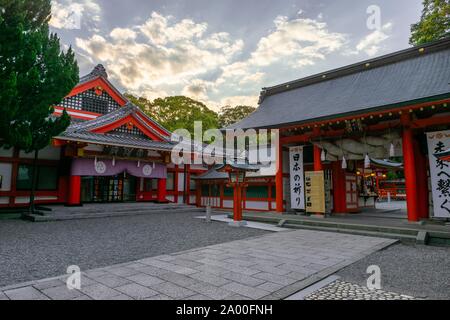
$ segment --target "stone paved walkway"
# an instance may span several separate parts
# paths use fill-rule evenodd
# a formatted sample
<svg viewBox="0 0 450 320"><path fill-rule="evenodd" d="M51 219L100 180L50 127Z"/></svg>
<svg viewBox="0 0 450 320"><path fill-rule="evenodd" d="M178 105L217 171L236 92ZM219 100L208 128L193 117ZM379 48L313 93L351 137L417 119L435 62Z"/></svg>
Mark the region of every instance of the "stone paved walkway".
<svg viewBox="0 0 450 320"><path fill-rule="evenodd" d="M216 300L249 299L283 299L352 263L395 242L395 240L315 231L300 230L275 233L248 239L229 242L167 255L163 255L108 267L89 270L82 273L81 290L68 290L65 284L66 276L21 284L0 289L0 299L73 299L77 300L94 299L98 300L109 299L147 299L151 300L162 299L212 299Z"/></svg>

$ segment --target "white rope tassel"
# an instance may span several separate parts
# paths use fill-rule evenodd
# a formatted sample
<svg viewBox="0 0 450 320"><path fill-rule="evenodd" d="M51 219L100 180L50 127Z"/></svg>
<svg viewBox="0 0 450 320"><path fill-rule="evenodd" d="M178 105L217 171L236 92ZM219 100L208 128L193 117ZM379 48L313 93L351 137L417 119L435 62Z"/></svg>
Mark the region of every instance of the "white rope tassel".
<svg viewBox="0 0 450 320"><path fill-rule="evenodd" d="M364 166L366 169L370 168L371 162L371 160L368 154L366 154L364 162Z"/></svg>
<svg viewBox="0 0 450 320"><path fill-rule="evenodd" d="M347 162L345 156L343 156L342 161L342 169L347 169Z"/></svg>
<svg viewBox="0 0 450 320"><path fill-rule="evenodd" d="M137 166L139 169L140 165L140 161L137 162Z"/></svg>
<svg viewBox="0 0 450 320"><path fill-rule="evenodd" d="M112 162L112 166L115 166L115 157L113 157Z"/></svg>
<svg viewBox="0 0 450 320"><path fill-rule="evenodd" d="M153 169L155 169L155 162L153 162Z"/></svg>
<svg viewBox="0 0 450 320"><path fill-rule="evenodd" d="M391 143L390 148L390 153L389 153L391 158L395 157L395 147L393 143Z"/></svg>
<svg viewBox="0 0 450 320"><path fill-rule="evenodd" d="M326 151L323 149L322 148L321 155L321 161L324 161L322 162L326 161Z"/></svg>
<svg viewBox="0 0 450 320"><path fill-rule="evenodd" d="M94 161L94 165L97 166L97 156L95 156Z"/></svg>

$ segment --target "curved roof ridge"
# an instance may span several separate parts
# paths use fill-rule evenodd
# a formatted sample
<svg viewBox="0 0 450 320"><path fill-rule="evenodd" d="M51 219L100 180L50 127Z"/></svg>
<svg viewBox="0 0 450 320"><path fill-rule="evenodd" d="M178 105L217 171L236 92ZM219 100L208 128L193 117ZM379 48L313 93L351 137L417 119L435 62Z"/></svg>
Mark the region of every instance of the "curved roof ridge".
<svg viewBox="0 0 450 320"><path fill-rule="evenodd" d="M89 120L69 126L69 128L65 131L70 132L75 132L83 130L91 130L102 126L106 123L111 122L123 117L127 116L133 112L135 106L129 103L126 104L126 105L111 112L100 116L92 120Z"/></svg>

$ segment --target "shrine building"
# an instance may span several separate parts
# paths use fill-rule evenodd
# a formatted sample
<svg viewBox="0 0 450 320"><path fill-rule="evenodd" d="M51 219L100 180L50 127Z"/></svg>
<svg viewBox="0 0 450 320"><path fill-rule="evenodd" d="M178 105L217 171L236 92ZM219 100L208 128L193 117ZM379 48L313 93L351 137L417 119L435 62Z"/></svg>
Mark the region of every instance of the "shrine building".
<svg viewBox="0 0 450 320"><path fill-rule="evenodd" d="M171 141L171 133L127 100L110 82L106 70L102 65L98 65L91 73L81 78L79 83L55 109L55 116L61 115L65 108L71 117L71 123L65 132L54 138L51 145L39 152L37 177L36 204L61 204L76 206L86 203L99 202L104 203L111 202L142 201L195 203L195 193L189 185L190 175L206 171L202 166L181 168L170 163L170 153L174 145ZM33 154L29 154L13 149L0 149L0 208L27 206L29 202Z"/></svg>
<svg viewBox="0 0 450 320"><path fill-rule="evenodd" d="M356 213L368 207L373 207L380 199L393 198L406 201L408 221L433 218L450 220L450 165L447 161L450 144L450 38L438 41L412 48L268 88L263 88L260 96L259 107L252 115L227 129L279 129L280 133L275 180L275 210L280 213L288 211L307 211L313 207L320 213ZM312 191L311 186L317 177L322 183L322 191Z"/></svg>

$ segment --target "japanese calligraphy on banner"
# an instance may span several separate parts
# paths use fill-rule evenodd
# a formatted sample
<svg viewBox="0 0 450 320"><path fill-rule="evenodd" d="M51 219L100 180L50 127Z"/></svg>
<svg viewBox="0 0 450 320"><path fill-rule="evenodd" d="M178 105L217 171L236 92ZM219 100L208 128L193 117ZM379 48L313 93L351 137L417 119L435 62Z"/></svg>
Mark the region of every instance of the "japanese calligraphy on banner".
<svg viewBox="0 0 450 320"><path fill-rule="evenodd" d="M306 211L310 213L326 213L325 196L325 188L324 171L311 171L305 173L306 189Z"/></svg>
<svg viewBox="0 0 450 320"><path fill-rule="evenodd" d="M434 155L445 151L450 148L450 130L437 132L427 133L430 167L431 183L433 200L434 210L434 217L445 218L450 218L450 163L439 159Z"/></svg>
<svg viewBox="0 0 450 320"><path fill-rule="evenodd" d="M291 209L305 210L304 182L304 178L303 155L303 147L291 147L289 152L290 174Z"/></svg>

